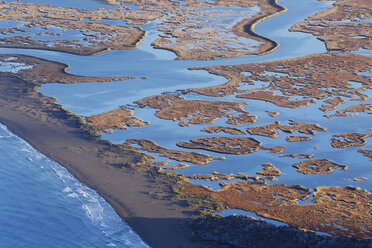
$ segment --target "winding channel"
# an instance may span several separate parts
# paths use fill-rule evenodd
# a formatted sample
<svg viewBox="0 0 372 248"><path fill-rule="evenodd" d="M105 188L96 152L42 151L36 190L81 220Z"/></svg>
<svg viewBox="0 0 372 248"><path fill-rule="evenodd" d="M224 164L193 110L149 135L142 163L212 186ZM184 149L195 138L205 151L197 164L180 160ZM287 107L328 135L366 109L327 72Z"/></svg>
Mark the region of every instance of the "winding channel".
<svg viewBox="0 0 372 248"><path fill-rule="evenodd" d="M224 83L226 78L212 75L202 70L191 70L187 68L211 65L222 65L269 61L299 57L313 53L326 53L325 44L310 34L287 31L293 24L313 14L330 7L333 2L321 2L310 0L305 1L299 6L295 0L287 0L281 2L289 11L264 21L256 26L256 32L273 39L280 43L279 48L272 53L260 56L242 56L234 58L220 58L210 61L174 60L175 56L172 52L152 48L151 43L158 35L154 25L150 23L147 29L148 35L144 42L139 45L138 49L132 50L113 51L95 56L78 56L57 52L7 49L8 54L16 52L59 61L71 65L69 72L81 75L104 76L135 76L139 79L120 82L98 83L80 83L71 85L49 84L43 86L38 90L43 94L56 97L59 103L65 106L69 110L79 115L88 116L109 111L118 107L149 96L170 92L176 93L180 89L203 87ZM227 174L241 172L253 176L260 168L261 164L269 161L278 166L287 175L280 178L278 183L293 184L299 184L312 188L320 185L332 185L345 186L351 183L340 179L346 177L358 177L364 169L362 165L368 162L368 158L363 156L357 158L339 157L338 153L332 151L329 142L332 135L346 129L352 129L357 124L359 130L367 130L369 121L362 121L351 118L344 118L341 124L337 118L326 120L319 109L321 103L309 105L304 113L303 108L287 110L267 102L251 100L244 108L253 114L260 116L254 126L266 124L274 120L263 112L267 110L277 111L281 113L275 120L285 122L291 119L301 122L307 122L318 123L329 128L327 132L314 137L300 152L312 154L316 152L317 157L326 157L342 164L348 164L354 169L341 173L335 172L331 178L327 175L302 175L294 170L290 165L300 160L291 158L280 158L275 154L270 154L265 151L261 151L248 155L224 155L227 159L223 161L214 161L208 165L200 166L190 165L190 168L177 171L183 174L189 175L196 174L209 174L214 171ZM201 128L209 125L193 125L189 127L179 127L176 122L160 119L154 116L155 109L135 109L135 115L146 121L150 121L151 125L139 128L131 128L127 130L115 130L114 134L102 134L102 138L120 144L128 138L140 138L153 140L160 145L171 149L186 150L176 146L177 141L183 141L207 135L200 132ZM285 135L281 134L277 139L259 137L260 141L267 145L273 146L285 143ZM217 100L218 98L192 94L185 95L187 99ZM286 149L285 153L299 153L298 145L291 143ZM223 97L223 101L245 101L233 96ZM219 188L218 182L209 184L213 188ZM199 150L201 152L216 156L216 153ZM357 183L362 186L370 184L364 181ZM321 147L320 151L315 151L312 147ZM213 125L223 124L221 119ZM196 183L207 184L198 179ZM157 161L166 159L157 156ZM252 158L254 164L247 165ZM213 134L219 136L226 136L226 134ZM308 113L312 114L309 122ZM141 79L142 75L149 79Z"/></svg>

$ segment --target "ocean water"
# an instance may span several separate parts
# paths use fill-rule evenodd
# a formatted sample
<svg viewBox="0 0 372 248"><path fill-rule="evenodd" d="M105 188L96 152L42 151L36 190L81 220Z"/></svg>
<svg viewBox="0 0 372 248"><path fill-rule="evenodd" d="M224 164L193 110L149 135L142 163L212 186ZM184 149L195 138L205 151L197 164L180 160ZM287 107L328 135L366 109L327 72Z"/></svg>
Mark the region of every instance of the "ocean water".
<svg viewBox="0 0 372 248"><path fill-rule="evenodd" d="M29 247L46 248L52 248L115 247L119 248L136 247L143 248L148 247L115 212L109 204L99 195L94 191L81 183L64 168L56 162L38 152L29 144L9 131L5 126L0 124L0 248L25 248Z"/></svg>

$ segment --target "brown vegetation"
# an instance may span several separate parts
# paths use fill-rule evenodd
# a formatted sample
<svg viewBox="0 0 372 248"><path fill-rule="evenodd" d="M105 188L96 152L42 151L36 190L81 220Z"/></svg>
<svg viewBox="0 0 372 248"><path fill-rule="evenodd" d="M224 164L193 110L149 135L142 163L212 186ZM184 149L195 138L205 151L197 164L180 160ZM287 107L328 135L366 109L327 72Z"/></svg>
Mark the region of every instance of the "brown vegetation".
<svg viewBox="0 0 372 248"><path fill-rule="evenodd" d="M280 124L280 121L275 121L263 126L259 126L255 127L247 128L247 132L252 135L258 135L265 136L273 138L276 138L280 132L275 130L281 130L288 133L293 133L294 131L298 131L302 133L314 135L317 133L314 131L323 131L323 132L327 130L326 128L322 127L318 124L304 123L299 123L292 121L291 121L289 125L284 125Z"/></svg>
<svg viewBox="0 0 372 248"><path fill-rule="evenodd" d="M275 176L270 175L264 176L266 177L256 176L249 176L242 173L237 173L236 175L232 174L227 175L227 174L220 173L216 172L212 172L211 175L203 175L199 174L197 175L187 176L187 178L192 179L196 179L208 181L227 180L239 179L244 180L252 180L257 182L261 181L265 183L266 183L267 180L272 181L276 181L276 180Z"/></svg>
<svg viewBox="0 0 372 248"><path fill-rule="evenodd" d="M347 166L338 164L333 162L326 159L314 159L310 160L304 160L297 164L294 164L293 167L297 168L297 171L302 173L305 174L323 174L330 173L335 169L343 170L347 170Z"/></svg>
<svg viewBox="0 0 372 248"><path fill-rule="evenodd" d="M0 28L0 33L13 35L0 39L2 47L28 48L54 50L84 55L90 55L114 49L126 49L135 48L144 38L145 32L138 27L111 25L99 23L101 19L114 20L122 20L128 25L143 25L151 21L163 19L158 25L159 37L152 45L157 48L170 50L175 52L179 59L212 59L218 57L234 57L249 54L263 54L273 51L278 47L278 43L258 34L254 30L255 23L287 10L275 2L268 0L258 2L254 1L242 1L238 0L206 2L202 1L158 1L148 0L144 1L130 0L104 0L107 4L119 5L123 3L132 3L139 6L137 10L133 10L129 7L120 7L113 9L86 10L67 7L56 7L45 4L14 2L0 4L0 20L13 20L25 23L23 27ZM24 34L33 30L37 25L45 28L49 32L39 32L28 36ZM81 32L81 38L67 39L67 31L76 31ZM40 36L61 36L58 40L51 37L48 41ZM57 32L49 30L49 26L55 26L58 30ZM252 7L259 7L259 12L255 13ZM90 22L82 22L86 18Z"/></svg>
<svg viewBox="0 0 372 248"><path fill-rule="evenodd" d="M282 154L284 155L280 155L280 157L288 157L295 158L297 157L301 159L309 159L314 157L314 155L312 154Z"/></svg>
<svg viewBox="0 0 372 248"><path fill-rule="evenodd" d="M303 136L287 136L286 139L286 141L291 142L297 142L304 141L308 141L312 139L311 137Z"/></svg>
<svg viewBox="0 0 372 248"><path fill-rule="evenodd" d="M223 127L217 126L215 127L207 127L202 129L201 131L207 132L210 133L216 133L223 132L228 133L234 135L242 135L246 134L245 132L237 128Z"/></svg>
<svg viewBox="0 0 372 248"><path fill-rule="evenodd" d="M236 102L213 101L197 100L187 100L181 97L172 95L158 95L154 96L151 96L134 102L141 107L150 107L158 110L155 115L160 118L169 120L178 121L180 126L188 126L191 124L211 124L221 118L228 117L226 123L236 125L240 124L253 123L257 120L257 117L250 114L241 107L247 104Z"/></svg>
<svg viewBox="0 0 372 248"><path fill-rule="evenodd" d="M369 180L365 177L356 177L358 178L353 178L354 181L365 181Z"/></svg>
<svg viewBox="0 0 372 248"><path fill-rule="evenodd" d="M372 134L358 133L345 133L341 134L334 135L332 136L336 138L332 138L332 146L335 148L344 148L352 146L362 146L366 144L367 143L365 139L369 137L372 137ZM340 138L342 139L337 139Z"/></svg>
<svg viewBox="0 0 372 248"><path fill-rule="evenodd" d="M271 185L258 183L238 181L226 184L224 182L221 189L214 191L205 187L189 184L182 189L182 194L186 196L199 196L212 197L214 200L223 204L225 208L229 208L242 209L248 211L252 211L261 216L281 221L305 230L318 231L340 236L352 237L360 239L371 237L371 218L370 213L372 209L370 202L372 196L368 191L350 186L344 188L333 186L316 187L312 200L314 203L299 204L299 201L308 199L311 190L299 185Z"/></svg>
<svg viewBox="0 0 372 248"><path fill-rule="evenodd" d="M275 117L279 115L279 112L271 111L264 111L271 117Z"/></svg>
<svg viewBox="0 0 372 248"><path fill-rule="evenodd" d="M248 1L234 0L232 1L215 1L211 2L199 1L186 1L184 8L178 8L173 15L165 19L158 27L158 31L163 33L152 45L157 48L167 49L175 52L179 59L201 59L199 60L213 59L217 57L233 57L251 54L263 54L274 51L278 46L278 43L260 35L253 31L256 23L287 10L270 0L258 1ZM260 10L257 14L248 8L258 6ZM242 42L242 37L249 40ZM226 7L235 7L233 9Z"/></svg>
<svg viewBox="0 0 372 248"><path fill-rule="evenodd" d="M265 163L261 165L265 168L262 170L257 172L257 174L267 176L278 176L283 175L279 169L272 164L270 163Z"/></svg>
<svg viewBox="0 0 372 248"><path fill-rule="evenodd" d="M357 113L359 112L363 112L372 113L372 104L368 104L367 103L363 104L358 104L352 105L344 109L340 110L338 110L335 114L329 115L324 115L328 118L331 119L331 118L336 116L341 117L351 117L359 114ZM348 114L348 113L352 113L353 114Z"/></svg>
<svg viewBox="0 0 372 248"><path fill-rule="evenodd" d="M141 120L140 118L133 116L134 112L133 110L119 108L112 111L95 115L88 117L86 117L87 125L91 127L98 132L108 132L107 129L120 129L118 130L126 129L129 127L141 127L145 125L149 125L151 123Z"/></svg>
<svg viewBox="0 0 372 248"><path fill-rule="evenodd" d="M188 152L170 149L160 146L153 141L145 139L127 139L124 145L129 145L136 144L141 146L141 150L153 153L157 153L161 156L176 160L182 162L188 162L199 165L209 164L212 160L223 160L226 158L220 157L215 157L200 153L192 152Z"/></svg>
<svg viewBox="0 0 372 248"><path fill-rule="evenodd" d="M271 147L260 147L264 150L269 150L271 154L272 153L279 153L283 152L283 150L287 147L285 146L273 146Z"/></svg>
<svg viewBox="0 0 372 248"><path fill-rule="evenodd" d="M371 70L372 64L369 56L365 56L356 54L340 54L314 54L302 57L276 61L257 63L234 65L228 65L192 68L195 69L204 69L213 74L224 76L228 81L219 85L201 88L196 88L184 90L184 92L194 92L209 96L220 97L237 94L237 97L268 101L282 107L295 108L308 105L313 102L322 100L328 105L323 105L320 109L326 112L335 109L344 102L343 98L349 98L352 100L364 101L369 97L361 92L372 88L372 82L368 76L360 75L359 72L367 72ZM346 112L359 111L367 111L371 108L368 103L345 110ZM243 85L252 85L252 88L246 89L238 89ZM355 88L352 84L352 82L357 82L360 87ZM255 87L257 82L264 85L259 87Z"/></svg>
<svg viewBox="0 0 372 248"><path fill-rule="evenodd" d="M364 155L368 157L372 160L372 150L359 149L358 152L363 154Z"/></svg>
<svg viewBox="0 0 372 248"><path fill-rule="evenodd" d="M7 34L11 31L12 36L8 36L0 39L0 47L15 48L25 48L53 50L83 55L91 55L107 51L111 49L117 50L122 49L130 49L134 48L141 42L145 35L144 31L137 27L129 27L99 23L98 21L102 19L113 20L119 20L128 19L129 22L135 20L144 22L151 21L164 17L165 15L159 12L143 11L130 11L130 9L121 7L113 10L102 9L91 11L67 7L56 7L45 4L14 2L6 3L3 2L0 6L0 20L10 20L19 22L22 27L15 30L8 30L2 29L1 32ZM75 35L73 40L67 36L69 31L80 32L80 37ZM49 32L41 32L30 34L30 32L39 27L41 27ZM52 36L49 40L43 36ZM89 19L89 22L84 22L83 19ZM59 31L53 31L52 26ZM59 36L58 40L53 36Z"/></svg>
<svg viewBox="0 0 372 248"><path fill-rule="evenodd" d="M190 142L178 142L177 145L184 148L195 149L202 149L220 153L240 155L245 154L253 153L261 149L268 150L272 153L277 153L282 152L285 146L262 147L261 142L253 138L243 137L205 137L192 139L191 138Z"/></svg>
<svg viewBox="0 0 372 248"><path fill-rule="evenodd" d="M205 137L201 138L190 139L191 143L185 142L178 142L177 145L181 147L193 149L202 149L222 153L239 155L242 154L246 154L255 152L261 149L261 142L257 140L252 138L240 137Z"/></svg>
<svg viewBox="0 0 372 248"><path fill-rule="evenodd" d="M279 96L275 95L275 92L267 91L253 91L251 92L237 95L236 97L241 98L251 99L267 101L281 107L293 108L297 108L305 106L307 106L311 103L315 103L315 101L313 100L302 100L294 101L290 100L292 99L291 97L283 96Z"/></svg>
<svg viewBox="0 0 372 248"><path fill-rule="evenodd" d="M163 169L170 170L175 170L187 168L189 167L189 165L181 163L180 164L173 166L166 167Z"/></svg>
<svg viewBox="0 0 372 248"><path fill-rule="evenodd" d="M343 98L339 97L334 97L336 98L332 98L325 100L324 99L324 103L327 103L327 105L322 105L319 109L326 113L327 112L333 110L337 108L341 105L346 102Z"/></svg>
<svg viewBox="0 0 372 248"><path fill-rule="evenodd" d="M372 12L372 6L370 1L366 0L338 0L334 3L332 8L322 11L306 19L305 21L297 23L289 29L291 31L311 33L316 36L321 40L324 41L328 50L355 51L361 49L372 49L372 24L369 22L362 22L371 18ZM344 21L342 22L335 22L337 21Z"/></svg>

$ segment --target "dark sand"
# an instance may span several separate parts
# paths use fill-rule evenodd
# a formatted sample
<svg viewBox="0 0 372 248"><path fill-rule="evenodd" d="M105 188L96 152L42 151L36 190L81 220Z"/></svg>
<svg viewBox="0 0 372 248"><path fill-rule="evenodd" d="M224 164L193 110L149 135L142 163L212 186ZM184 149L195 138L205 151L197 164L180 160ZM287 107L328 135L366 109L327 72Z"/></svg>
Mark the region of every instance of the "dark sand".
<svg viewBox="0 0 372 248"><path fill-rule="evenodd" d="M25 89L36 85L29 82L24 81L13 74L0 72L0 122L7 126L10 130L28 142L39 151L64 166L82 182L95 190L107 200L121 217L139 234L146 243L153 247L207 247L192 242L188 240L182 227L183 220L191 218L194 213L195 209L187 208L170 200L158 199L148 192L162 192L167 196L171 195L170 186L163 183L156 184L150 175L148 167L144 166L137 168L119 168L111 165L118 165L118 161L132 163L140 155L130 151L125 151L109 156L102 156L103 152L108 151L110 145L106 142L90 138L82 130L76 117L68 115L48 98L33 91L26 93Z"/></svg>

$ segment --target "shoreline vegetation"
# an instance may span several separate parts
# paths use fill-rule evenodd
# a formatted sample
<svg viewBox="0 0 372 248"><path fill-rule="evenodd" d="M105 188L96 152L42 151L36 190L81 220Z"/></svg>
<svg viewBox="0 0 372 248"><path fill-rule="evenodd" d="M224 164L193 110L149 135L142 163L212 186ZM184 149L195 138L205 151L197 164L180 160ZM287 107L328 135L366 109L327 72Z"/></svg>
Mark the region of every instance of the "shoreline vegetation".
<svg viewBox="0 0 372 248"><path fill-rule="evenodd" d="M7 126L11 131L28 142L39 151L65 167L77 178L103 196L142 239L152 247L217 247L242 247L250 245L258 240L263 247L273 246L284 247L289 243L298 244L299 240L303 247L369 247L370 242L359 241L352 238L367 239L370 234L370 224L365 214L370 208L370 193L357 187L316 187L314 194L315 204L298 204L298 201L308 199L312 190L299 185L271 185L255 182L243 182L221 183L221 189L214 191L209 187L189 183L187 177L168 170L164 170L154 162L154 158L127 144L116 145L97 136L97 131L103 131L110 127L105 123L98 123L103 127L94 128L81 117L67 110L63 106L56 103L56 99L36 92L37 88L46 83L68 83L116 81L130 79L132 77L87 77L68 74L68 65L24 55L2 54L1 58L33 69L14 72L0 72L0 122ZM205 88L184 90L201 94L221 96L234 94L238 86L244 77L235 73L232 78L229 70L224 75L223 70L229 68L238 71L253 71L246 65L208 67L195 69L207 69L209 73L225 76L229 81L224 84ZM277 10L269 15L252 20L245 20L234 26L234 32L239 35L243 32L262 38L271 44L271 48L260 55L275 51L280 45L275 41L254 32L255 25L287 10L275 0L266 1ZM239 216L223 218L216 216L214 212L231 208L243 209L255 212L264 217L280 220L300 228L292 227L279 228L248 217ZM345 237L334 238L318 235L313 232L304 230L316 230L319 223L326 223L321 215L316 214L318 219L307 218L305 207L316 213L324 211L336 220L320 231L329 231ZM240 95L241 98L265 100L270 100L280 106L287 104L290 98L258 91L254 94L250 92ZM221 146L212 144L222 144L226 141L204 140L195 140L181 145L215 151L222 150ZM315 174L314 169L309 169L305 166L321 167L323 163L330 168L327 172L335 168L347 168L329 161L315 159L306 164L300 164L308 174ZM285 131L305 123L294 123L289 126L274 122L270 127L264 126L260 128L261 135L270 134L275 135L279 129ZM346 214L342 207L349 203L357 221L345 216L347 228L343 234L337 226L341 214ZM313 61L327 61L331 57L346 61L345 55L315 54L307 57L314 57ZM128 112L124 112L128 126L145 124ZM325 112L342 105L342 99L335 98L327 105L322 106ZM263 174L280 176L281 172L273 165L266 164ZM346 112L366 112L371 106L364 105L351 110L345 109L339 116L349 116ZM290 64L306 57L280 61L261 63L268 67L272 64L287 61L290 69L295 66ZM257 239L257 234L251 230L264 230L261 235L269 233L274 235L267 239ZM288 108L295 108L308 105L314 101L292 102ZM334 137L354 137L356 145L363 142L357 134L343 134ZM305 218L301 225L292 220L293 214ZM334 138L340 148L351 145ZM191 102L181 99L177 102L184 107ZM213 178L225 178L230 176L223 174L214 174ZM255 199L259 204L240 200L245 198ZM368 61L361 55L352 55L360 61ZM358 91L352 92L363 100L365 96ZM327 212L330 205L337 210L333 213ZM280 243L273 243L276 236L282 238ZM360 149L362 154L370 154L369 150ZM330 195L337 196L337 200L329 201ZM247 144L247 152L254 148L251 144ZM255 119L248 113L244 113L244 117ZM277 195L266 193L267 190L275 191ZM282 232L293 233L283 237ZM274 208L278 201L283 205ZM212 59L212 56L196 59ZM180 126L190 124L181 121ZM245 230L239 229L242 225L246 226ZM168 112L163 111L166 120ZM365 82L365 88L369 87L369 83ZM240 130L228 130L233 133ZM237 175L234 177L242 177L247 175ZM301 141L298 136L294 141ZM237 232L245 235L236 236ZM230 85L234 86L227 88L223 86ZM205 175L208 180L213 179Z"/></svg>

